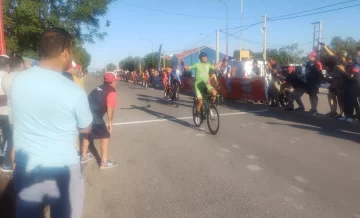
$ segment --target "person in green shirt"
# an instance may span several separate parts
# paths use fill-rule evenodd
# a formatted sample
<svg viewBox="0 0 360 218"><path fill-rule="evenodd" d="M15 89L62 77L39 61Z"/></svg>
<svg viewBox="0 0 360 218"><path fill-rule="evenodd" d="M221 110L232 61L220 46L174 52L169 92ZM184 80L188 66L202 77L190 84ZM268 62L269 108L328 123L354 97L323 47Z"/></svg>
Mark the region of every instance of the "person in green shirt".
<svg viewBox="0 0 360 218"><path fill-rule="evenodd" d="M217 92L210 84L209 79L210 79L209 74L210 70L212 70L216 69L220 67L222 63L221 62L215 65L215 66L207 62L208 60L207 54L205 52L201 52L199 56L200 62L193 65L189 67L190 66L185 66L184 69L186 70L190 70L195 69L195 77L194 88L196 96L198 100L197 105L197 114L200 114L200 111L203 104L203 97L201 93L205 90L209 92L212 96L213 100L217 99L216 98Z"/></svg>

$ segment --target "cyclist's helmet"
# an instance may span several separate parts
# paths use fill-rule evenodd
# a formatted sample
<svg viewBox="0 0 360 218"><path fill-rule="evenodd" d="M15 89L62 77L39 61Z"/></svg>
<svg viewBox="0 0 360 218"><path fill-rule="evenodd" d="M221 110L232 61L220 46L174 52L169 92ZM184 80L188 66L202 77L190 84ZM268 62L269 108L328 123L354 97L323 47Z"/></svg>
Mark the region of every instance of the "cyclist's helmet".
<svg viewBox="0 0 360 218"><path fill-rule="evenodd" d="M199 55L199 59L201 59L203 57L208 57L206 52L201 52Z"/></svg>

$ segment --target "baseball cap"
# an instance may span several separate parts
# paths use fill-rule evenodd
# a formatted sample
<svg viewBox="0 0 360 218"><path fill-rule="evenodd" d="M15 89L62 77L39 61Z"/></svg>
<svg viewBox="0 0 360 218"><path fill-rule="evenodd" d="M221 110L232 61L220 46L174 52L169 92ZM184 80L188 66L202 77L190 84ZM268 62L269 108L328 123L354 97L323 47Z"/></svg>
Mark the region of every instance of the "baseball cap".
<svg viewBox="0 0 360 218"><path fill-rule="evenodd" d="M312 50L308 53L308 56L317 57L317 55L316 51Z"/></svg>
<svg viewBox="0 0 360 218"><path fill-rule="evenodd" d="M295 69L294 68L293 66L289 66L288 69L289 72L291 72Z"/></svg>
<svg viewBox="0 0 360 218"><path fill-rule="evenodd" d="M112 72L106 72L104 75L104 81L108 83L112 83L112 82L116 81L116 75Z"/></svg>

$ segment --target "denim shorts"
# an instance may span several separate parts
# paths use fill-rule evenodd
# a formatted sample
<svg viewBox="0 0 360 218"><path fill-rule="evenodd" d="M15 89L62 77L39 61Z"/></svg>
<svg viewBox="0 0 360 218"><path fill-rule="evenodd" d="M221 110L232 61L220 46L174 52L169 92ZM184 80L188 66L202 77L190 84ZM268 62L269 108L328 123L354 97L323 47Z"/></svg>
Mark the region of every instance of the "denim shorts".
<svg viewBox="0 0 360 218"><path fill-rule="evenodd" d="M44 207L48 205L50 209L51 218L81 218L83 205L84 193L84 185L82 167L79 162L79 164L57 168L38 167L31 171L26 171L24 167L16 166L14 173L14 183L16 198L16 218L24 218L43 217L44 211Z"/></svg>

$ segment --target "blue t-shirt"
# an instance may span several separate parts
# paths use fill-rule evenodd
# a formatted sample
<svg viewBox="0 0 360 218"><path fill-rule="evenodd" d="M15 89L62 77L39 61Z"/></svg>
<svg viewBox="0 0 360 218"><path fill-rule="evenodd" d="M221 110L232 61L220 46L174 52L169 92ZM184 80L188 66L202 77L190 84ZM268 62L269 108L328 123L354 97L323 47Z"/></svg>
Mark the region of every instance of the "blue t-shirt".
<svg viewBox="0 0 360 218"><path fill-rule="evenodd" d="M37 67L33 67L18 74L15 78L12 87L11 93L14 128L15 162L19 166L26 167L29 171L39 166L46 167L60 167L67 166L79 163L79 156L76 148L79 138L78 128L82 129L88 127L92 121L92 115L90 111L87 97L84 91L73 82L69 80L60 73Z"/></svg>

